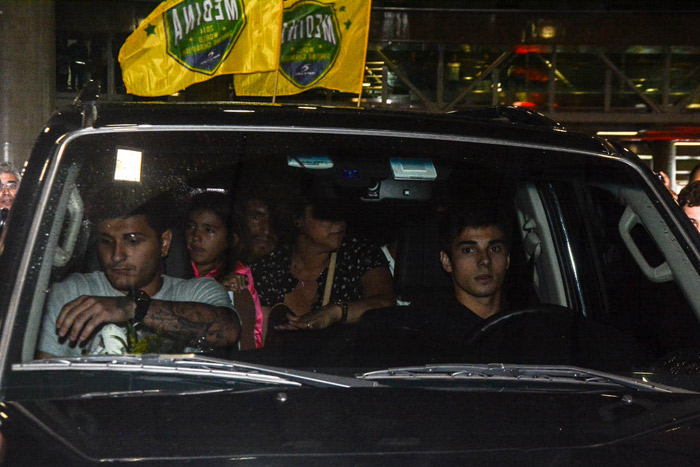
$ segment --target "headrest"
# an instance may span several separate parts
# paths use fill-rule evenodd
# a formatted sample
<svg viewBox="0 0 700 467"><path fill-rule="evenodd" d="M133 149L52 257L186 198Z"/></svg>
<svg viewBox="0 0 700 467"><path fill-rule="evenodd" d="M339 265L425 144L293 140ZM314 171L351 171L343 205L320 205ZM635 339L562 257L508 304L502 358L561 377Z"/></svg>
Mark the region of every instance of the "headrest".
<svg viewBox="0 0 700 467"><path fill-rule="evenodd" d="M394 286L397 297L403 300L412 301L443 289L451 292L452 286L450 276L442 268L439 258L439 217L433 216L404 226L400 231L398 237L397 252L395 260L395 269Z"/></svg>

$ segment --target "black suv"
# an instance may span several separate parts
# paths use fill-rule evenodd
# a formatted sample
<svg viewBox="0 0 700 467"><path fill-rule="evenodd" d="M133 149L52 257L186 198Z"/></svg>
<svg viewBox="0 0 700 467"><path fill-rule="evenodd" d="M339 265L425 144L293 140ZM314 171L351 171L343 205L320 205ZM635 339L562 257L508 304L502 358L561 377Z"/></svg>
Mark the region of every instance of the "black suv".
<svg viewBox="0 0 700 467"><path fill-rule="evenodd" d="M596 465L697 465L700 450L700 236L658 179L634 154L600 138L574 134L536 114L510 107L442 115L301 106L131 103L114 105L88 102L55 114L39 136L1 240L0 283L0 420L6 465L156 464L161 465L458 465L479 464ZM117 352L78 346L77 354L41 358L42 333L53 333L53 322L45 323L50 291L72 275L97 271L95 229L101 214L117 206L132 211L157 199L174 236L164 266L167 276L192 276L183 234L188 204L197 193L223 193L233 206L253 190L266 190L275 215L279 249L293 241L293 203L311 197L344 222L346 236L364 239L359 258L383 245L394 245L393 291L400 305L376 308L320 331L286 331L265 314L266 340L262 348L191 346L142 354L127 346ZM457 287L441 261L444 218L455 209L484 209L503 211L511 227L501 311L467 329L451 325L444 312ZM263 287L255 263L252 269L256 287Z"/></svg>

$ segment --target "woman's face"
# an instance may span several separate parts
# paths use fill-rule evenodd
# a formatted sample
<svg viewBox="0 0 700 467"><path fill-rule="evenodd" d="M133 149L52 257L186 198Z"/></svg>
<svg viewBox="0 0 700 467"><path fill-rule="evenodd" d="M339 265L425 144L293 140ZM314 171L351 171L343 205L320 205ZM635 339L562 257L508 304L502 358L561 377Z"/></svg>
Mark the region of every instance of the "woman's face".
<svg viewBox="0 0 700 467"><path fill-rule="evenodd" d="M185 226L185 238L190 257L200 272L204 272L214 269L223 259L228 246L228 233L224 221L211 211L205 210L196 210L189 213L187 222Z"/></svg>
<svg viewBox="0 0 700 467"><path fill-rule="evenodd" d="M341 246L346 230L346 221L335 221L318 219L313 216L313 207L307 206L305 210L304 215L299 221L299 233L307 237L310 241L331 251L337 250Z"/></svg>

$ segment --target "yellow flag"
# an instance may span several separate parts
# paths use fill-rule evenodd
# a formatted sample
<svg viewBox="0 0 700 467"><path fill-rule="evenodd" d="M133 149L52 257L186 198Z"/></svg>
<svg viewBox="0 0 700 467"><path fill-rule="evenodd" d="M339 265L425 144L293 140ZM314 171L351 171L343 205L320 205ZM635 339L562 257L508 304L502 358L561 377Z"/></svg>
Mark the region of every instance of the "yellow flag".
<svg viewBox="0 0 700 467"><path fill-rule="evenodd" d="M278 72L259 73L248 75L235 75L234 80L237 95L258 96L287 95L295 94L317 87L360 94L364 73L369 27L371 0L285 0L281 40L281 49Z"/></svg>
<svg viewBox="0 0 700 467"><path fill-rule="evenodd" d="M139 26L127 39L120 51L119 58L124 82L128 93L143 96L163 96L179 91L194 83L201 82L221 74L248 73L275 70L279 61L280 39L283 5L280 0L168 0L161 3Z"/></svg>

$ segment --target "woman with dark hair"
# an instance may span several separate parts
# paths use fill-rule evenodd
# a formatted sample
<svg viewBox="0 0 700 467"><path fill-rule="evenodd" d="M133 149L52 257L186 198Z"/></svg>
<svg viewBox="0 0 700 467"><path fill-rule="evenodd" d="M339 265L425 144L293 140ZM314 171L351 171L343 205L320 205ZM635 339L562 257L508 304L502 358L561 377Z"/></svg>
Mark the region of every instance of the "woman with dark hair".
<svg viewBox="0 0 700 467"><path fill-rule="evenodd" d="M206 192L194 197L188 211L184 234L194 277L213 277L229 291L242 323L240 343L241 349L258 348L262 347L262 331L263 317L259 299L254 284L250 268L237 260L237 246L239 239L239 230L231 209L228 197L222 193ZM247 318L252 308L252 319Z"/></svg>
<svg viewBox="0 0 700 467"><path fill-rule="evenodd" d="M300 201L293 223L296 234L291 244L285 244L252 265L258 281L258 288L265 315L277 304L283 304L287 315L281 324L272 323L275 330L293 331L300 330L320 330L336 324L357 322L367 310L395 305L391 275L386 259L378 246L353 237L346 237L346 222L342 218L342 213L334 206L326 206L323 202Z"/></svg>

